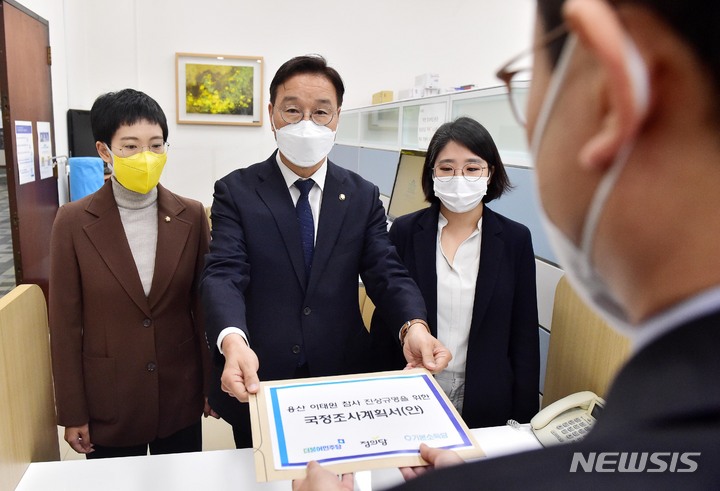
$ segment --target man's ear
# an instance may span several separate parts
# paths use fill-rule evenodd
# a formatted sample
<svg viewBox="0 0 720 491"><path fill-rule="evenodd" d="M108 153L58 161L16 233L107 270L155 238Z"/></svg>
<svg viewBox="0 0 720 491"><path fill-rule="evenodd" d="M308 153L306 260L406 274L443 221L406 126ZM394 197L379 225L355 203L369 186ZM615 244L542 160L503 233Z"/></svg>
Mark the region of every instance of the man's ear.
<svg viewBox="0 0 720 491"><path fill-rule="evenodd" d="M270 120L271 128L273 132L274 134L275 132L275 131L273 123L273 105L272 103L268 103L268 112Z"/></svg>
<svg viewBox="0 0 720 491"><path fill-rule="evenodd" d="M100 141L96 141L96 149L99 155L104 162L112 164L112 157L105 143Z"/></svg>
<svg viewBox="0 0 720 491"><path fill-rule="evenodd" d="M649 105L650 93L647 67L635 44L624 28L616 9L605 0L569 0L565 3L564 14L569 28L574 33L585 50L595 57L604 73L606 101L604 120L599 131L581 148L579 157L580 162L589 167L604 167L609 166L622 147L634 138L645 120Z"/></svg>

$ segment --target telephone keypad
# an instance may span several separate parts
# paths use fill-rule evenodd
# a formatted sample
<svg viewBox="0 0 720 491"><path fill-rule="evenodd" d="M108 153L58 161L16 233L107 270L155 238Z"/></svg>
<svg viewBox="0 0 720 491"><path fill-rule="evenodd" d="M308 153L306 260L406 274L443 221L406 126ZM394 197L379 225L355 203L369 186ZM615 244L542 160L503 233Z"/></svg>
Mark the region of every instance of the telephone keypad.
<svg viewBox="0 0 720 491"><path fill-rule="evenodd" d="M572 441L581 441L588 432L589 430L589 424L583 416L581 416L557 425L552 434L557 438L559 442Z"/></svg>

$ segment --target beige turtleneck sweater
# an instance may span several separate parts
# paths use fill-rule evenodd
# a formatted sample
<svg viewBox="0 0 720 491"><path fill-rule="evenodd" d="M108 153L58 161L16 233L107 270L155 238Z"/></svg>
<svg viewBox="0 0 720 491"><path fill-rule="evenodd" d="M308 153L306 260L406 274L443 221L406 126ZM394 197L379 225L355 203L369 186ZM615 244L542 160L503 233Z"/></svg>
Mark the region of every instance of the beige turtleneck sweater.
<svg viewBox="0 0 720 491"><path fill-rule="evenodd" d="M113 193L117 204L124 229L145 294L148 297L151 288L155 264L158 232L157 187L153 188L148 194L142 194L126 189L112 176L112 183Z"/></svg>

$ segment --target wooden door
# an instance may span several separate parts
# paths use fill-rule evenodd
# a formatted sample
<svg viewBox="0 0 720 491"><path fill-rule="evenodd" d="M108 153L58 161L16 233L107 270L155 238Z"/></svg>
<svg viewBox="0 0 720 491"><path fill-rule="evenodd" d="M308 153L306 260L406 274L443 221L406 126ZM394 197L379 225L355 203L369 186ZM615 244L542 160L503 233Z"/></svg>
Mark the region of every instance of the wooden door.
<svg viewBox="0 0 720 491"><path fill-rule="evenodd" d="M54 138L52 98L49 33L48 22L14 1L0 0L0 92L6 153L6 165L16 283L34 283L40 285L47 297L49 270L49 241L52 224L58 208L57 173L55 169L49 177L42 178L39 159L38 122L49 122L52 139L51 152L54 156ZM18 121L32 123L33 157L31 165L22 165L28 153L27 147L18 149L16 131ZM30 169L35 172L33 179L29 180Z"/></svg>

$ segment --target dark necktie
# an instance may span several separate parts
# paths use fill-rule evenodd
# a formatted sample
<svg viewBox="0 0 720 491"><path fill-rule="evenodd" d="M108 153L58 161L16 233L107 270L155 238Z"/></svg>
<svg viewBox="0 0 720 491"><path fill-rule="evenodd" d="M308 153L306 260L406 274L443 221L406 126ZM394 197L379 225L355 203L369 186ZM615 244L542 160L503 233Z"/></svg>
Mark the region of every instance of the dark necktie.
<svg viewBox="0 0 720 491"><path fill-rule="evenodd" d="M306 180L296 180L295 185L300 191L300 196L296 205L296 210L297 218L300 229L306 273L306 279L309 278L314 249L314 224L312 210L309 201L309 193L315 182L311 178Z"/></svg>

